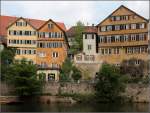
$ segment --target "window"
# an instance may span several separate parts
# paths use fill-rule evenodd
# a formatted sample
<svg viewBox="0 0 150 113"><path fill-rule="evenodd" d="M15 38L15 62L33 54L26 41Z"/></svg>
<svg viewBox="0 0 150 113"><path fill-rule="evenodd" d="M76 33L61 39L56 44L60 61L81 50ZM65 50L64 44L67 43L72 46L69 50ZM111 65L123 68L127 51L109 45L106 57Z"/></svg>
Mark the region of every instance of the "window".
<svg viewBox="0 0 150 113"><path fill-rule="evenodd" d="M49 37L49 33L46 32L45 34L45 38L48 38Z"/></svg>
<svg viewBox="0 0 150 113"><path fill-rule="evenodd" d="M91 45L88 45L88 50L91 50Z"/></svg>
<svg viewBox="0 0 150 113"><path fill-rule="evenodd" d="M101 54L104 55L104 49L101 49Z"/></svg>
<svg viewBox="0 0 150 113"><path fill-rule="evenodd" d="M136 29L136 24L131 24L131 29Z"/></svg>
<svg viewBox="0 0 150 113"><path fill-rule="evenodd" d="M107 26L107 31L112 31L112 26Z"/></svg>
<svg viewBox="0 0 150 113"><path fill-rule="evenodd" d="M145 28L145 23L140 23L139 26L140 29Z"/></svg>
<svg viewBox="0 0 150 113"><path fill-rule="evenodd" d="M92 35L91 34L87 34L87 39L92 39Z"/></svg>
<svg viewBox="0 0 150 113"><path fill-rule="evenodd" d="M44 52L38 52L38 56L41 57L46 57L46 53Z"/></svg>
<svg viewBox="0 0 150 113"><path fill-rule="evenodd" d="M53 28L53 24L48 24L48 28L51 29Z"/></svg>
<svg viewBox="0 0 150 113"><path fill-rule="evenodd" d="M101 31L106 31L106 26L102 26L101 29Z"/></svg>
<svg viewBox="0 0 150 113"><path fill-rule="evenodd" d="M20 49L16 49L16 54L19 55L20 55Z"/></svg>
<svg viewBox="0 0 150 113"><path fill-rule="evenodd" d="M120 16L116 16L116 20L119 21L120 20Z"/></svg>
<svg viewBox="0 0 150 113"><path fill-rule="evenodd" d="M120 20L128 20L129 18L129 16L122 16L122 19Z"/></svg>
<svg viewBox="0 0 150 113"><path fill-rule="evenodd" d="M109 47L108 52L108 54L111 54L111 49Z"/></svg>
<svg viewBox="0 0 150 113"><path fill-rule="evenodd" d="M92 34L92 39L94 39L94 34Z"/></svg>
<svg viewBox="0 0 150 113"><path fill-rule="evenodd" d="M132 41L136 40L136 35L135 34L131 34L131 39Z"/></svg>
<svg viewBox="0 0 150 113"><path fill-rule="evenodd" d="M120 30L120 25L115 25L115 30Z"/></svg>
<svg viewBox="0 0 150 113"><path fill-rule="evenodd" d="M101 43L105 42L102 40L104 40L104 36L99 36L99 42Z"/></svg>
<svg viewBox="0 0 150 113"><path fill-rule="evenodd" d="M130 28L129 24L126 24L126 29L129 29Z"/></svg>
<svg viewBox="0 0 150 113"><path fill-rule="evenodd" d="M120 42L120 35L115 35L115 42Z"/></svg>
<svg viewBox="0 0 150 113"><path fill-rule="evenodd" d="M140 60L136 60L135 63L137 65L141 64L140 63Z"/></svg>
<svg viewBox="0 0 150 113"><path fill-rule="evenodd" d="M53 52L52 55L52 57L58 57L58 52Z"/></svg>
<svg viewBox="0 0 150 113"><path fill-rule="evenodd" d="M108 54L108 49L105 49L105 54Z"/></svg>
<svg viewBox="0 0 150 113"><path fill-rule="evenodd" d="M87 38L87 34L84 34L85 38L86 40Z"/></svg>
<svg viewBox="0 0 150 113"><path fill-rule="evenodd" d="M81 55L77 55L76 59L77 61L81 61L82 60L82 56Z"/></svg>
<svg viewBox="0 0 150 113"><path fill-rule="evenodd" d="M114 48L114 54L119 54L119 48Z"/></svg>
<svg viewBox="0 0 150 113"><path fill-rule="evenodd" d="M124 41L128 41L128 35L127 35L122 36L124 37Z"/></svg>
<svg viewBox="0 0 150 113"><path fill-rule="evenodd" d="M143 42L145 35L144 33L140 34L139 35L139 40L142 40Z"/></svg>
<svg viewBox="0 0 150 113"><path fill-rule="evenodd" d="M107 42L110 43L111 43L111 36L107 36Z"/></svg>
<svg viewBox="0 0 150 113"><path fill-rule="evenodd" d="M55 73L48 73L48 81L52 81L55 80Z"/></svg>

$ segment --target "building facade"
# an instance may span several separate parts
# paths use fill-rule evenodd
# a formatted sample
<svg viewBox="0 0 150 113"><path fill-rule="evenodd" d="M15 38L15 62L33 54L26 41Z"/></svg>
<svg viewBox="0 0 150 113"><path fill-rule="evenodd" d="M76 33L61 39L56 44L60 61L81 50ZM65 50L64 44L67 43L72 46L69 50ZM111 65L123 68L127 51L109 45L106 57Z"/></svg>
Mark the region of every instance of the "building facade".
<svg viewBox="0 0 150 113"><path fill-rule="evenodd" d="M4 42L4 40L6 41L6 45L7 47L16 48L16 52L15 59L19 61L24 58L28 61L33 64L36 64L38 68L37 73L44 73L46 76L46 81L51 80L59 80L59 72L61 68L61 66L67 55L68 43L65 32L66 29L64 23L58 22L54 22L53 20L43 21L45 20L40 20L25 18L19 17L21 18L16 17L6 16L0 16L0 22L2 23L0 26L0 36L2 41L0 42Z"/></svg>
<svg viewBox="0 0 150 113"><path fill-rule="evenodd" d="M54 21L50 20L49 20L43 24L38 30L38 36L37 53L37 64L39 68L38 73L41 72L45 73L46 75L46 80L59 80L59 71L61 68L61 66L67 56L67 48L68 50L67 38L64 30L58 25ZM52 71L49 71L50 70Z"/></svg>
<svg viewBox="0 0 150 113"><path fill-rule="evenodd" d="M121 6L117 9L105 19L100 23L97 25L98 31L98 35L99 39L98 44L98 52L101 60L102 60L111 64L114 64L119 65L123 60L132 58L141 59L146 61L148 58L148 50L147 52L148 46L148 20L141 16L137 14L131 10L124 6Z"/></svg>
<svg viewBox="0 0 150 113"><path fill-rule="evenodd" d="M37 39L37 33L36 28L31 25L27 20L21 17L22 18L19 18L7 27L7 47L12 47L16 48L16 53L15 58L16 60L20 60L24 58L28 61L29 61L34 64L36 64L36 55Z"/></svg>

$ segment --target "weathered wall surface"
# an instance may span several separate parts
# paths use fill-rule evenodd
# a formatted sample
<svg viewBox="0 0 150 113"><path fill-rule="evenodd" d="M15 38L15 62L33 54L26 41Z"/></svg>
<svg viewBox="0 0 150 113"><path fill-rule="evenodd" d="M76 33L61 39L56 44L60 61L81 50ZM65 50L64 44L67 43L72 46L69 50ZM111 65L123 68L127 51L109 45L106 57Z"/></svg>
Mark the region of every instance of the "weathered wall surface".
<svg viewBox="0 0 150 113"><path fill-rule="evenodd" d="M90 94L94 92L94 86L93 84L85 83L63 83L65 84L55 83L57 82L53 83L47 82L44 87L43 90L43 94L50 94L55 96L56 95L60 93L67 93L71 94L75 93L82 94ZM128 84L126 90L126 92L122 94L132 99L133 102L150 102L150 89L149 85L137 84ZM1 83L1 96L11 95L11 92L15 89L10 88L10 86L8 87L9 86L3 83Z"/></svg>
<svg viewBox="0 0 150 113"><path fill-rule="evenodd" d="M92 64L86 63L78 63L74 64L78 67L78 70L79 68L82 73L82 75L83 75L85 76L81 78L85 79L88 79L95 78L96 72L98 72L101 66L101 63L90 63Z"/></svg>
<svg viewBox="0 0 150 113"><path fill-rule="evenodd" d="M134 84L129 84L126 89L126 93L125 91L124 95L132 99L133 102L150 102L150 86L148 85L140 84L142 85Z"/></svg>
<svg viewBox="0 0 150 113"><path fill-rule="evenodd" d="M0 94L1 96L12 95L14 91L14 87L12 85L8 85L8 84L4 82L0 82Z"/></svg>
<svg viewBox="0 0 150 113"><path fill-rule="evenodd" d="M45 94L49 94L56 95L60 93L67 93L71 94L76 93L85 94L89 94L94 92L94 86L90 84L86 83L78 83L80 84L76 83L62 83L64 84L56 83L46 83L43 89L43 93Z"/></svg>

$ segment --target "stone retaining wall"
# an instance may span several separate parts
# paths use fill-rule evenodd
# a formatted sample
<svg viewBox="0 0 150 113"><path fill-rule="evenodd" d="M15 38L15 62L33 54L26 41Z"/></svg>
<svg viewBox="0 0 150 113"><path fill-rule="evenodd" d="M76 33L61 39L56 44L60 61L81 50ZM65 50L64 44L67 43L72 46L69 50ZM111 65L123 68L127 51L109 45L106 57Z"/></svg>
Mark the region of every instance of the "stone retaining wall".
<svg viewBox="0 0 150 113"><path fill-rule="evenodd" d="M56 95L61 93L61 94L65 93L74 94L72 93L85 94L92 94L94 91L94 85L89 83L64 83L62 84L54 82L54 83L49 82L48 84L48 82L44 85L43 90L43 94L47 94L55 96ZM149 85L137 84L128 84L126 89L125 93L122 94L132 99L133 102L150 102L150 89ZM8 85L4 85L4 83L1 83L1 96L11 95L11 92L15 89L11 89L9 85L9 88Z"/></svg>

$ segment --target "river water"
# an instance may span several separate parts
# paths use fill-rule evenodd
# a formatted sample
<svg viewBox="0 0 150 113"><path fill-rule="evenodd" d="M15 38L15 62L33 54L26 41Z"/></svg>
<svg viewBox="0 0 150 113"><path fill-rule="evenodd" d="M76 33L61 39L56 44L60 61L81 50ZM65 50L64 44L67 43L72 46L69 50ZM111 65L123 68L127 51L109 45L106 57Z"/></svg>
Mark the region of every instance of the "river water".
<svg viewBox="0 0 150 113"><path fill-rule="evenodd" d="M91 104L81 104L83 103L69 104L59 103L53 104L35 103L31 102L30 104L29 102L27 103L9 104L2 104L1 107L1 111L4 112L148 112L150 107L148 103L128 103L124 104L118 103L109 103Z"/></svg>

